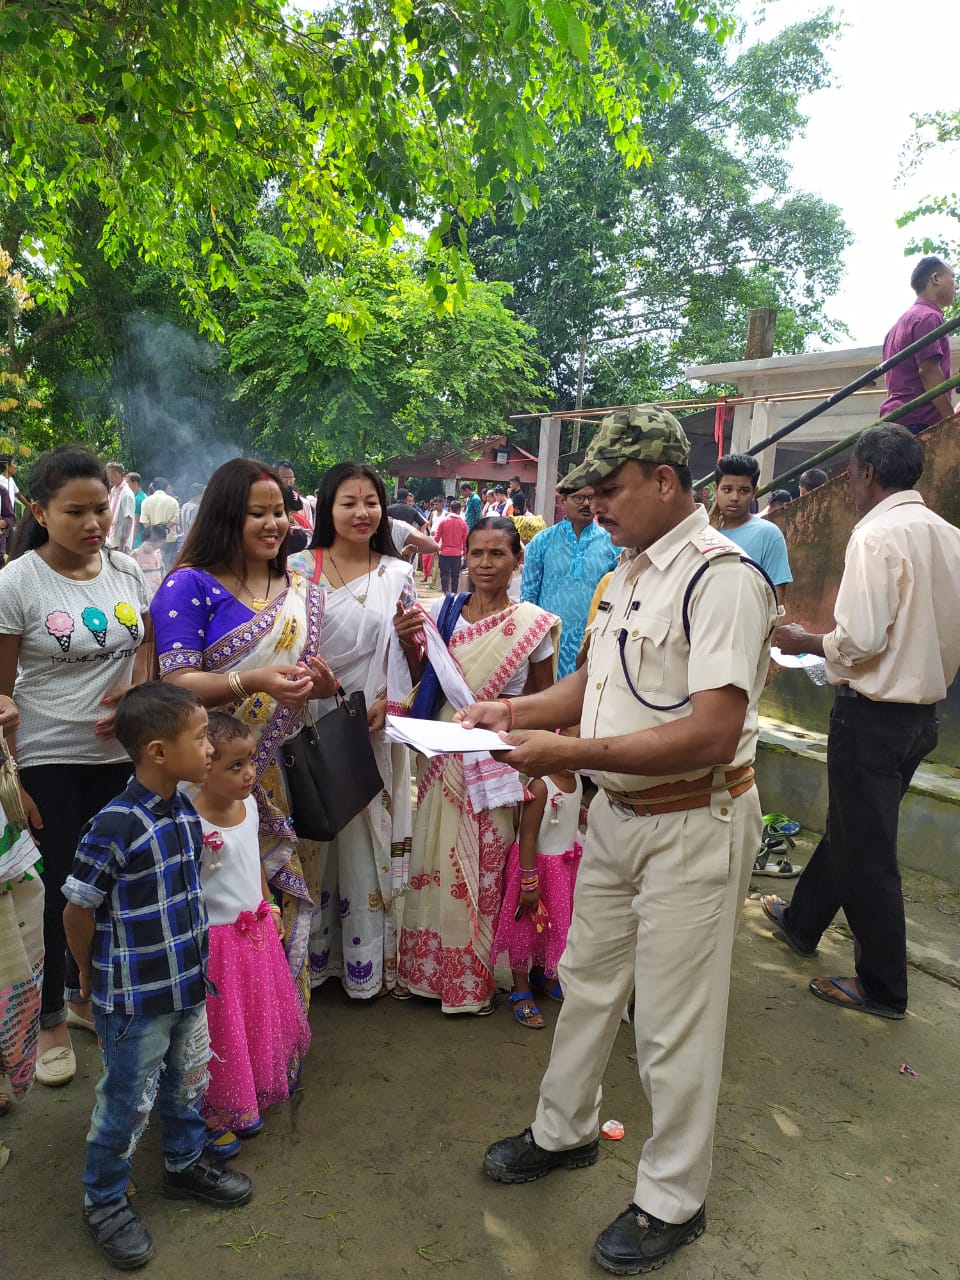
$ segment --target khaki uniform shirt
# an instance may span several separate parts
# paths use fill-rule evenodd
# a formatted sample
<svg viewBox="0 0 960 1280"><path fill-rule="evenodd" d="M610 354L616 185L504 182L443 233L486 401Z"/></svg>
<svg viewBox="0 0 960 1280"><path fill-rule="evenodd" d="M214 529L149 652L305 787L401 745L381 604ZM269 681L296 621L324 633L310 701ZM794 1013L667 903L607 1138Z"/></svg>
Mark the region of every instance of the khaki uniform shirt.
<svg viewBox="0 0 960 1280"><path fill-rule="evenodd" d="M588 632L590 638L581 732L584 738L616 737L665 724L692 713L688 695L732 685L746 692L749 703L736 755L727 769L753 763L758 733L757 705L768 670L770 634L780 615L771 589L758 571L740 562L741 550L708 524L706 513L700 508L645 551L629 557L615 571ZM706 770L699 766L681 774L642 776L597 772L598 785L615 790L633 791L679 779L701 777ZM697 582L689 601L690 641L688 645L683 626L683 598L688 585L706 558L712 562ZM624 666L636 691L653 707L644 706L632 693L624 673ZM623 662L620 653L620 635L625 631Z"/></svg>
<svg viewBox="0 0 960 1280"><path fill-rule="evenodd" d="M836 629L822 638L827 675L832 684L846 683L870 700L927 705L943 699L960 666L960 530L927 508L919 492L908 490L892 494L869 511L854 528L846 549L844 570L834 610Z"/></svg>

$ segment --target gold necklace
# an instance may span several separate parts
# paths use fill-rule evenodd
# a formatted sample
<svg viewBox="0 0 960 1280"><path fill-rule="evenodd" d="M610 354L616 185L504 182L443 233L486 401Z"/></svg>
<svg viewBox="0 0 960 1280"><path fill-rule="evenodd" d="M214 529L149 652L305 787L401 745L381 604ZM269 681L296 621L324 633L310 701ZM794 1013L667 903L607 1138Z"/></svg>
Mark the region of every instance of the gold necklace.
<svg viewBox="0 0 960 1280"><path fill-rule="evenodd" d="M348 592L356 602L363 606L369 593L370 581L372 573L372 553L368 548L368 568L366 584L364 591L359 595L353 592L344 575L337 565L331 550L327 548L327 554L334 569L337 574L341 579L341 584Z"/></svg>
<svg viewBox="0 0 960 1280"><path fill-rule="evenodd" d="M267 598L259 598L255 596L243 578L234 575L235 579L250 598L251 604L251 608L256 612L262 612L270 604L269 595L270 586L272 579L272 573L268 565L268 573L266 587L266 592Z"/></svg>

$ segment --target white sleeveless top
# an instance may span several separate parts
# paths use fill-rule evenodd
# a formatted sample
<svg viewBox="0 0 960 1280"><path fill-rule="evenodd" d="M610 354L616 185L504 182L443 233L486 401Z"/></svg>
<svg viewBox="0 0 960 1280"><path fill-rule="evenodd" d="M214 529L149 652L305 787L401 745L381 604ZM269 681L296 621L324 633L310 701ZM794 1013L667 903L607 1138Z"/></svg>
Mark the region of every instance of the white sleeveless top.
<svg viewBox="0 0 960 1280"><path fill-rule="evenodd" d="M255 911L262 900L261 870L258 835L259 820L256 803L252 796L243 801L246 812L242 823L232 827L215 826L201 817L204 841L200 872L200 877L210 925L233 924L242 911ZM223 846L218 850L213 846L221 841Z"/></svg>
<svg viewBox="0 0 960 1280"><path fill-rule="evenodd" d="M547 803L540 825L537 841L537 855L558 856L572 849L579 837L578 829L583 787L580 776L576 775L576 788L570 793L562 792L549 776L543 775L542 780L547 788Z"/></svg>

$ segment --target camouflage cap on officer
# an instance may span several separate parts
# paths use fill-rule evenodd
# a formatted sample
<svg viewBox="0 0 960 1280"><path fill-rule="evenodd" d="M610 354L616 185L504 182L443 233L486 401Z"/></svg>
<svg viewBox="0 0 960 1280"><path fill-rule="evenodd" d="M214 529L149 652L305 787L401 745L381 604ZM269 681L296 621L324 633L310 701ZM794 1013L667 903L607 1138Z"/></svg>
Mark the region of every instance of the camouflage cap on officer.
<svg viewBox="0 0 960 1280"><path fill-rule="evenodd" d="M570 493L598 482L630 459L640 462L687 465L690 455L690 444L679 422L671 413L656 406L647 404L618 409L602 419L600 429L587 449L582 463L571 471L557 486L562 493Z"/></svg>

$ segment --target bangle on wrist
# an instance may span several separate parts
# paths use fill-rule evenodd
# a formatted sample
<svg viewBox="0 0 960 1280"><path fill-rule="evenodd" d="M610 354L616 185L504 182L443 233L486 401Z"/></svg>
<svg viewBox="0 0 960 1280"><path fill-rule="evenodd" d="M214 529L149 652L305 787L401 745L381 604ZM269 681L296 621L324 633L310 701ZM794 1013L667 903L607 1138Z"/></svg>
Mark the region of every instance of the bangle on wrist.
<svg viewBox="0 0 960 1280"><path fill-rule="evenodd" d="M512 732L515 726L516 715L514 706L512 700L507 698L502 698L497 700L507 707L510 718L510 720L507 732Z"/></svg>
<svg viewBox="0 0 960 1280"><path fill-rule="evenodd" d="M230 671L227 676L229 687L239 701L244 701L250 696L244 686L238 671Z"/></svg>

